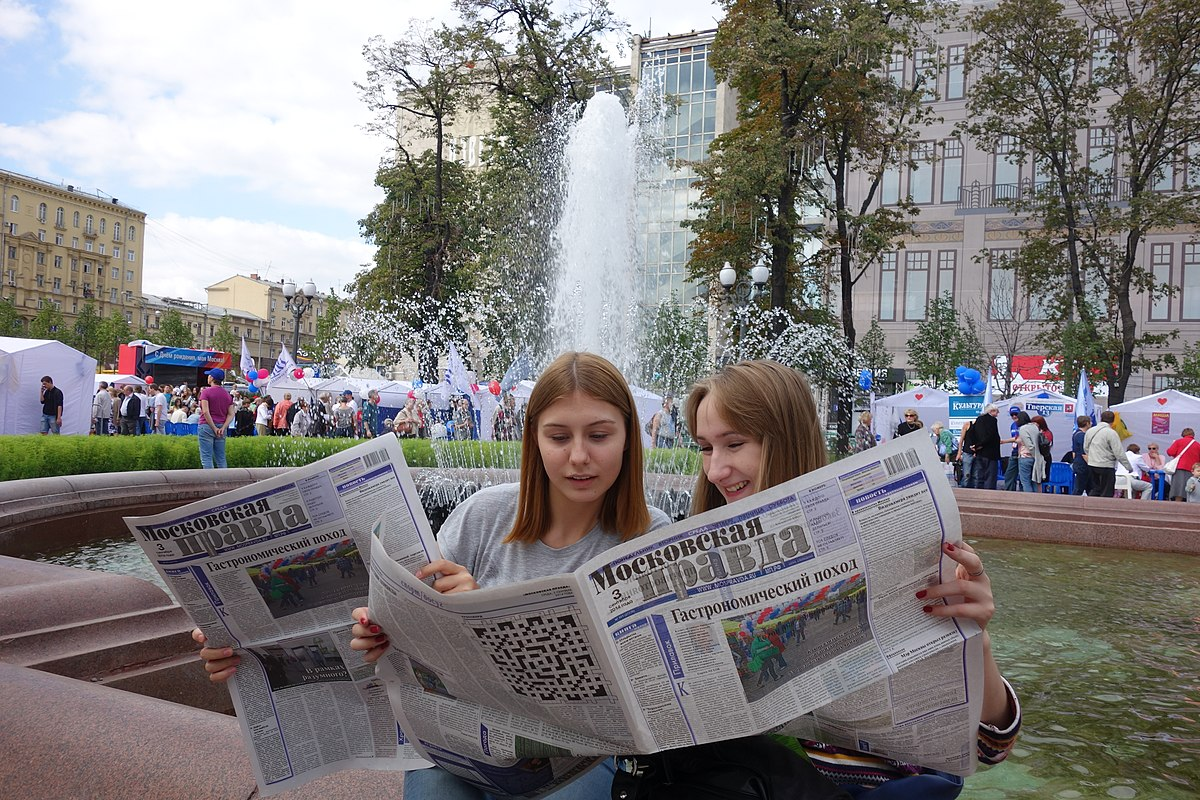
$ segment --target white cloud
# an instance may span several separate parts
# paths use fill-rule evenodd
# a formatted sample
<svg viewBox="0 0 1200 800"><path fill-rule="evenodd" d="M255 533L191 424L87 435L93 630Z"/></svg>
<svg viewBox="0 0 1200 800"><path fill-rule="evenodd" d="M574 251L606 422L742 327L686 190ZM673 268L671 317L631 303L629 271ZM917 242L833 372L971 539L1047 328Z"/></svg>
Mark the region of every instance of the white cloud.
<svg viewBox="0 0 1200 800"><path fill-rule="evenodd" d="M323 293L333 287L338 293L373 256L374 247L356 239L344 240L311 231L300 230L273 223L257 223L227 218L203 219L168 214L160 218L148 218L143 245L146 251L143 290L150 294L202 301L206 298L205 287L236 274L256 273L265 280L280 280L286 277L301 282L312 279Z"/></svg>
<svg viewBox="0 0 1200 800"><path fill-rule="evenodd" d="M18 0L0 0L0 42L16 42L32 35L41 23L36 11L29 5Z"/></svg>

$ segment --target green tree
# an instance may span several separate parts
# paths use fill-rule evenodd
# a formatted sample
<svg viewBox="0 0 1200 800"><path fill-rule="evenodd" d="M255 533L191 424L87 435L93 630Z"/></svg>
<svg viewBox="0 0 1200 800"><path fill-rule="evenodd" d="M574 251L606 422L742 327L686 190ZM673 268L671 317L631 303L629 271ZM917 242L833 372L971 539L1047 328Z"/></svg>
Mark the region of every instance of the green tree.
<svg viewBox="0 0 1200 800"><path fill-rule="evenodd" d="M315 338L311 346L314 361L319 364L329 364L346 355L343 343L343 333L341 323L341 315L346 306L346 302L337 296L331 287L323 313L317 318Z"/></svg>
<svg viewBox="0 0 1200 800"><path fill-rule="evenodd" d="M873 318L867 332L857 341L856 354L861 367L870 371L876 384L882 382L893 363L894 355L887 347L885 334L877 318Z"/></svg>
<svg viewBox="0 0 1200 800"><path fill-rule="evenodd" d="M0 336L20 337L25 331L24 321L11 298L0 297Z"/></svg>
<svg viewBox="0 0 1200 800"><path fill-rule="evenodd" d="M103 319L96 337L99 341L97 360L103 364L115 368L118 362L119 352L119 346L130 341L134 338L130 325L121 311L116 310L107 318Z"/></svg>
<svg viewBox="0 0 1200 800"><path fill-rule="evenodd" d="M234 334L230 316L226 313L220 320L211 339L211 346L217 350L232 354L234 363L239 363L240 355L240 337Z"/></svg>
<svg viewBox="0 0 1200 800"><path fill-rule="evenodd" d="M51 339L69 343L70 334L66 327L62 313L51 304L47 303L30 322L28 328L28 334L30 338L39 339Z"/></svg>
<svg viewBox="0 0 1200 800"><path fill-rule="evenodd" d="M638 379L640 385L659 392L670 391L680 394L711 370L712 362L709 356L709 341L707 320L702 308L681 305L676 297L670 297L658 305L641 338L638 365L640 372Z"/></svg>
<svg viewBox="0 0 1200 800"><path fill-rule="evenodd" d="M1200 221L1200 196L1191 191L1172 191L1188 184L1180 170L1200 136L1200 5L1182 0L1121 4L1105 0L1080 0L1084 18L1069 15L1059 0L1007 0L990 9L972 12L969 23L977 38L967 57L978 78L968 95L968 122L963 127L984 150L1032 168L1037 180L1015 187L1007 206L1043 219L1043 228L1027 233L1025 246L1014 260L1019 278L1044 291L1050 320L1042 342L1065 357L1094 357L1108 384L1110 403L1122 402L1133 371L1159 368L1166 354L1158 352L1175 334L1138 332L1133 305L1135 296L1153 301L1174 291L1142 265L1144 240L1152 229Z"/></svg>
<svg viewBox="0 0 1200 800"><path fill-rule="evenodd" d="M1173 387L1181 391L1195 394L1200 392L1200 342L1194 342L1185 345L1177 363L1175 374L1176 382Z"/></svg>
<svg viewBox="0 0 1200 800"><path fill-rule="evenodd" d="M850 349L843 352L848 383L839 387L838 447L844 451L850 439L853 388L851 354L857 339L853 318L854 286L873 262L906 232L915 207L903 198L884 198L884 207L878 207L884 175L905 165L919 166L908 145L930 114L923 102L937 63L929 61L912 82L891 80L885 68L895 56L912 58L929 42L921 27L934 21L938 4L932 2L880 3L873 0L844 0L814 5L791 0L723 0L727 15L718 30L711 57L715 73L738 90L738 127L711 143L708 162L695 166L701 180L700 218L691 225L698 235L690 267L691 278L710 284L723 263L755 263L763 256L770 267L770 306L789 313L773 317L775 325L806 318L808 307L836 294L841 297L840 326ZM825 244L809 262L803 257L804 242L818 236ZM808 224L806 217L827 219L826 225ZM865 174L865 187L855 188Z"/></svg>
<svg viewBox="0 0 1200 800"><path fill-rule="evenodd" d="M976 368L983 372L987 369L987 360L977 334L975 324L969 315L956 312L952 294L948 292L937 297L928 304L926 318L917 324L914 336L908 340L909 364L916 375L933 387L952 385L956 379L955 370L960 365Z"/></svg>
<svg viewBox="0 0 1200 800"><path fill-rule="evenodd" d="M184 322L179 311L172 308L162 313L158 323L158 329L155 333L154 340L157 344L174 347L190 348L194 346L194 341L192 331L188 325Z"/></svg>
<svg viewBox="0 0 1200 800"><path fill-rule="evenodd" d="M77 315L72 328L71 344L78 350L101 361L100 352L101 348L100 333L103 322L102 318L98 315L95 304L89 301L84 303Z"/></svg>

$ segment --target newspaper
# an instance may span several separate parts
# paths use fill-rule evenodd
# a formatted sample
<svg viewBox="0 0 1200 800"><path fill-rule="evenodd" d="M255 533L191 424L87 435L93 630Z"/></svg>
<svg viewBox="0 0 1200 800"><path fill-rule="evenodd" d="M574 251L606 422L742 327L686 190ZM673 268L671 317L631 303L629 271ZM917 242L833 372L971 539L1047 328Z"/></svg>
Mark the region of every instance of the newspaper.
<svg viewBox="0 0 1200 800"><path fill-rule="evenodd" d="M256 780L266 797L342 769L408 770L430 766L398 729L383 682L357 652L349 649L351 610L367 603L369 538L372 527L387 509L420 508L417 493L395 437L383 437L286 474L154 516L125 518L135 540L141 544L176 599L214 647L234 646L242 660L229 686ZM391 555L415 569L437 557L434 540L423 512L405 521L394 514L389 522L397 533L408 530L404 547L398 545Z"/></svg>
<svg viewBox="0 0 1200 800"><path fill-rule="evenodd" d="M416 570L441 556L396 439L383 437L266 481L152 517L126 519L172 592L214 646L233 645L243 659L229 686L260 789L265 797L344 768L415 769L436 764L498 796L537 798L578 777L608 755L655 751L777 730L965 775L972 773L982 694L982 650L976 626L925 615L913 594L955 569L940 544L961 538L957 508L929 442L897 440L762 493L622 544L570 574L445 596L413 577ZM348 647L350 610L368 601L392 643L376 670Z"/></svg>
<svg viewBox="0 0 1200 800"><path fill-rule="evenodd" d="M640 537L594 559L571 574L460 594L439 595L387 556L394 535L390 516L381 520L372 547L371 616L388 632L392 644L380 665L401 727L430 760L498 795L536 797L553 786L534 784L541 770L551 782L579 767L578 756L644 753L772 731L829 742L965 776L973 773L982 696L982 646L976 625L925 614L914 593L952 573L956 564L942 553L942 543L962 538L957 508L933 449L924 438L887 444L735 503Z"/></svg>

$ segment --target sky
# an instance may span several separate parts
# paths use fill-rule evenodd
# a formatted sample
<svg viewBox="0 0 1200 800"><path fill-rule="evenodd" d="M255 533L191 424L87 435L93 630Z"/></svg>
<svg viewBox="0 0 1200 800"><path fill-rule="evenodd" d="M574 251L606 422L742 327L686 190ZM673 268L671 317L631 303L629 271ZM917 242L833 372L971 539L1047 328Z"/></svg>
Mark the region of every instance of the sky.
<svg viewBox="0 0 1200 800"><path fill-rule="evenodd" d="M274 0L270 3L216 0L200 4L142 0L102 3L91 0L0 0L0 169L114 198L146 214L143 292L204 302L204 287L235 274L257 273L265 279L313 280L322 291L341 290L372 258L374 248L361 239L358 223L383 196L373 181L387 143L363 130L370 117L354 85L366 77L361 47L373 36L399 40L413 18L455 21L451 0L354 0L340 13L326 0ZM657 36L714 28L721 12L712 0L610 0L610 7L638 33Z"/></svg>

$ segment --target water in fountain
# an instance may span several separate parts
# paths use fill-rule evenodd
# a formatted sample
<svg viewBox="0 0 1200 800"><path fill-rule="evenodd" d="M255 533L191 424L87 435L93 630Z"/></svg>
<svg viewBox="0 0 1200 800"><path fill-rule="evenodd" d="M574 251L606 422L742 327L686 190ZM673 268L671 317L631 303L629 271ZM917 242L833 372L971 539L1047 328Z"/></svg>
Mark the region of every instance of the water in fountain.
<svg viewBox="0 0 1200 800"><path fill-rule="evenodd" d="M636 238L637 137L617 96L601 93L594 96L571 131L563 155L565 161L566 199L557 228L558 266L553 311L554 351L584 350L608 357L628 376L635 361L637 301L640 287Z"/></svg>

